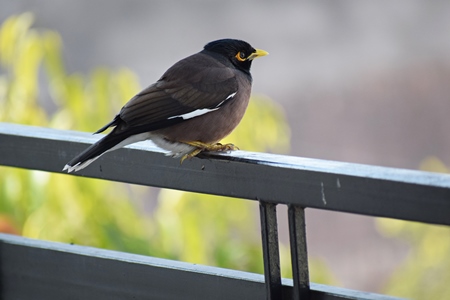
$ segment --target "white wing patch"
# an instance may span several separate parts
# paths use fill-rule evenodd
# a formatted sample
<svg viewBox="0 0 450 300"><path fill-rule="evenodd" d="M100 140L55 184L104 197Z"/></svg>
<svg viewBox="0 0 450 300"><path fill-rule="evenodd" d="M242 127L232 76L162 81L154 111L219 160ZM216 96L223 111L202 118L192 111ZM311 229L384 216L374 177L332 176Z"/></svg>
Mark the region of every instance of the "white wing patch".
<svg viewBox="0 0 450 300"><path fill-rule="evenodd" d="M209 109L199 109L185 114L172 117L168 118L170 119L174 118L181 117L185 120L200 116L201 115L217 110L220 107L215 107L217 108Z"/></svg>
<svg viewBox="0 0 450 300"><path fill-rule="evenodd" d="M218 109L227 101L233 98L237 93L238 92L235 92L227 96L227 98L221 102L215 107L210 109L204 108L206 109L198 109L188 113L180 115L170 117L167 119L171 119L180 117L186 120L203 115L207 113L212 112Z"/></svg>
<svg viewBox="0 0 450 300"><path fill-rule="evenodd" d="M237 92L233 92L235 93L230 94L227 98L218 105L219 106L225 101L230 99L234 97L235 96Z"/></svg>

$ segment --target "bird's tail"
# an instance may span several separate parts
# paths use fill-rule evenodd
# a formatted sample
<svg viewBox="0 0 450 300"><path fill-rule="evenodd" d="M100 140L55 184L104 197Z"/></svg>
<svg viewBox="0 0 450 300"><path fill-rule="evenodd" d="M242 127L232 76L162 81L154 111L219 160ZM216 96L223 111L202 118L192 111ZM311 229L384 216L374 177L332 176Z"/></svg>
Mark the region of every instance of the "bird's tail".
<svg viewBox="0 0 450 300"><path fill-rule="evenodd" d="M122 126L124 123L118 114L114 119L114 120L97 131L95 134L100 133L111 127L116 127L107 135L101 139L74 158L64 166L63 171L68 171L68 173L81 170L97 159L106 152L112 151L133 143L145 140L150 139L153 131L173 125L177 124L183 121L183 118L177 117L171 119L167 119L155 122L149 124L131 127Z"/></svg>
<svg viewBox="0 0 450 300"><path fill-rule="evenodd" d="M122 147L129 143L122 143L126 140L126 136L119 134L114 134L114 131L109 134L98 141L89 147L81 153L75 157L64 166L63 171L68 171L68 173L81 170L86 167L105 153Z"/></svg>

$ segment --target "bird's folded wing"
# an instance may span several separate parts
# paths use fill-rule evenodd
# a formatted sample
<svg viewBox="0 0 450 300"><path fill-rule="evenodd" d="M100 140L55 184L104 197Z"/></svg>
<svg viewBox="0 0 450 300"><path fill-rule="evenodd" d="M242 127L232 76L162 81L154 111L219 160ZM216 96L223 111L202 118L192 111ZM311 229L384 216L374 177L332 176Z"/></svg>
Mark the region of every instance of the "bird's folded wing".
<svg viewBox="0 0 450 300"><path fill-rule="evenodd" d="M193 117L217 109L235 96L238 88L235 71L225 67L219 68L207 68L201 69L189 78L181 78L177 80L171 80L170 76L164 76L156 83L148 87L138 94L125 105L120 112L119 117L130 126L150 125L155 122L159 123L179 117Z"/></svg>

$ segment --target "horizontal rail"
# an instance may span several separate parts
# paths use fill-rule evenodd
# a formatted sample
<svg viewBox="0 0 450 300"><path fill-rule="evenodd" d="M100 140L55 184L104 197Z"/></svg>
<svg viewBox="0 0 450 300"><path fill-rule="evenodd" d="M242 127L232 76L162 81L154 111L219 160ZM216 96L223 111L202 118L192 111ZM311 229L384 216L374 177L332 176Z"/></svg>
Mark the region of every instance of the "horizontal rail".
<svg viewBox="0 0 450 300"><path fill-rule="evenodd" d="M44 299L48 300L71 299L95 300L134 299L232 299L265 299L265 287L263 275L198 265L150 257L88 247L36 240L4 234L0 234L0 271L1 277L0 298L4 300L23 299ZM342 299L393 300L397 298L311 283L311 300L337 300ZM292 295L292 280L283 280L283 293L289 300Z"/></svg>
<svg viewBox="0 0 450 300"><path fill-rule="evenodd" d="M237 151L229 153L208 153L180 164L179 160L165 156L163 151L149 142L141 142L106 154L90 166L74 175L152 186L256 200L329 210L416 221L437 224L450 225L450 175L418 171L278 155ZM0 165L62 173L62 168L70 159L100 137L86 133L67 131L4 123L0 123Z"/></svg>

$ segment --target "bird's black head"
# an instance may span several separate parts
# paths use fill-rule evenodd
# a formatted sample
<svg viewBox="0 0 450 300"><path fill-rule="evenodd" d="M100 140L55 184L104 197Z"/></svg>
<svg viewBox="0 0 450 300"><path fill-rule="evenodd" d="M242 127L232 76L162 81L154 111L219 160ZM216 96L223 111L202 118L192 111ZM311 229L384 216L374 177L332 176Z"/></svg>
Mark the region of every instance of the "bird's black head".
<svg viewBox="0 0 450 300"><path fill-rule="evenodd" d="M251 64L254 59L258 57L264 56L268 54L266 51L254 48L246 42L241 40L231 39L222 39L220 40L212 41L205 46L203 51L209 52L211 54L217 57L221 57L226 59L230 62L237 68L245 72L246 73L250 73Z"/></svg>

